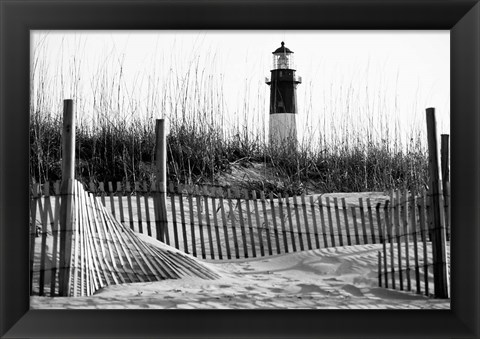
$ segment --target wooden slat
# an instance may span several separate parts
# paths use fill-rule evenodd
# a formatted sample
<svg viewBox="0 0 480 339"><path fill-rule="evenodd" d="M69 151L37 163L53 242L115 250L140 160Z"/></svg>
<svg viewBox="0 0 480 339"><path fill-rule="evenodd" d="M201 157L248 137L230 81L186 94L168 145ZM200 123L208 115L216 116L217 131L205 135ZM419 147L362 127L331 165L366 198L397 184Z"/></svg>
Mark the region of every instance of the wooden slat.
<svg viewBox="0 0 480 339"><path fill-rule="evenodd" d="M43 270L46 275L46 264L48 259L46 247L44 248L43 242L46 238L49 232L53 235L53 233L55 226L55 218L54 214L55 208L55 204L52 205L52 200L54 199L50 194L50 182L46 182L44 186L44 190L45 192L44 196L45 198L44 213L47 214L45 217L47 221L45 232L44 233L42 225L42 241L41 264L43 263L43 269L41 267L41 271ZM56 251L56 249L52 247L49 252L50 252L50 259ZM53 272L54 263L55 262L51 261L50 270L50 279L51 277L51 272ZM49 293L51 297L52 294L52 284L50 284L50 288ZM43 285L45 285L45 281L43 281Z"/></svg>
<svg viewBox="0 0 480 339"><path fill-rule="evenodd" d="M129 218L130 229L133 230L134 230L134 221L133 214L132 195L131 186L130 182L127 181L126 184L126 191L127 203Z"/></svg>
<svg viewBox="0 0 480 339"><path fill-rule="evenodd" d="M179 200L181 224L183 241L184 249L185 253L189 253L188 245L187 230L187 226L185 214L184 204L183 189L183 185L178 185Z"/></svg>
<svg viewBox="0 0 480 339"><path fill-rule="evenodd" d="M90 277L88 269L87 260L87 255L86 236L85 232L86 224L85 205L83 199L83 191L79 182L76 182L77 186L77 199L75 208L78 210L79 216L79 221L77 224L80 236L80 254L81 252L80 261L80 265L81 287L79 293L82 297L89 294L89 279Z"/></svg>
<svg viewBox="0 0 480 339"><path fill-rule="evenodd" d="M298 237L300 246L300 250L303 251L304 249L303 234L301 226L299 211L298 206L297 196L295 194L293 197L294 203L293 201L295 214L296 226L296 232L298 233Z"/></svg>
<svg viewBox="0 0 480 339"><path fill-rule="evenodd" d="M354 228L355 244L355 245L359 245L360 243L358 225L356 213L356 208L355 206L351 206L351 211L353 223Z"/></svg>
<svg viewBox="0 0 480 339"><path fill-rule="evenodd" d="M249 257L247 245L247 239L246 235L245 224L243 215L242 200L240 196L240 192L236 189L237 197L237 205L239 213L239 221L243 246L244 252L244 257L247 258Z"/></svg>
<svg viewBox="0 0 480 339"><path fill-rule="evenodd" d="M379 239L380 243L384 243L385 242L384 231L383 233L384 229L382 228L381 215L381 211L380 213L381 207L381 203L377 203L375 208L378 228Z"/></svg>
<svg viewBox="0 0 480 339"><path fill-rule="evenodd" d="M369 222L370 226L370 230L372 242L372 244L375 244L376 242L375 232L373 218L373 214L370 197L366 199L367 203L367 207Z"/></svg>
<svg viewBox="0 0 480 339"><path fill-rule="evenodd" d="M288 239L287 235L287 231L285 223L285 216L283 200L281 193L277 198L278 202L278 206L280 218L282 234L285 253L289 253Z"/></svg>
<svg viewBox="0 0 480 339"><path fill-rule="evenodd" d="M250 237L250 242L251 246L250 246L252 254L252 257L257 257L255 240L254 231L251 214L250 201L251 201L249 197L248 190L244 189L244 193L246 205L246 209L248 226Z"/></svg>
<svg viewBox="0 0 480 339"><path fill-rule="evenodd" d="M74 297L78 296L79 285L80 263L79 257L81 248L81 243L80 232L79 227L74 226L72 230L73 232L72 246L73 256L71 260L71 267L73 270L73 282L72 287L74 292L70 294L74 296ZM78 208L74 208L72 212L74 213L74 219L78 224L79 222ZM75 183L72 179L73 188L72 186L72 191L74 195L74 201L77 200L76 196L77 192Z"/></svg>
<svg viewBox="0 0 480 339"><path fill-rule="evenodd" d="M192 251L192 255L196 257L197 255L197 246L195 236L195 231L194 214L193 205L192 190L188 189L188 198L189 214L190 220L189 218L190 223L190 227L191 235L190 234L191 239Z"/></svg>
<svg viewBox="0 0 480 339"><path fill-rule="evenodd" d="M167 210L167 195L166 188L160 182L155 184L158 185L157 194L159 213L159 227L161 234L160 239L164 238L167 245L171 245L169 225L168 221ZM157 238L159 238L158 235L157 233Z"/></svg>
<svg viewBox="0 0 480 339"><path fill-rule="evenodd" d="M60 197L60 182L58 181L54 183L55 199L54 217L54 221L52 225L52 235L53 239L52 250L52 258L51 260L52 264L52 268L50 282L51 282L50 289L50 296L55 296L58 279L57 275L59 264L58 260L59 246L59 228L60 208L61 204Z"/></svg>
<svg viewBox="0 0 480 339"><path fill-rule="evenodd" d="M450 241L451 237L451 201L450 186L450 182L447 182L444 184L445 188L445 192L443 192L444 198L444 212L445 216L446 238L447 241Z"/></svg>
<svg viewBox="0 0 480 339"><path fill-rule="evenodd" d="M203 259L206 259L205 241L204 236L203 228L202 211L201 200L200 196L196 191L198 190L195 190L195 198L197 210L198 230L199 231L201 248L201 254Z"/></svg>
<svg viewBox="0 0 480 339"><path fill-rule="evenodd" d="M400 290L404 290L402 263L402 251L401 240L402 234L400 226L400 210L399 206L400 202L400 192L398 189L395 193L394 214L395 235L397 243L397 252L398 270L399 278Z"/></svg>
<svg viewBox="0 0 480 339"><path fill-rule="evenodd" d="M368 244L368 239L366 225L365 214L364 207L363 198L360 197L359 200L359 205L361 221L363 237L363 244Z"/></svg>
<svg viewBox="0 0 480 339"><path fill-rule="evenodd" d="M180 249L179 244L178 226L177 222L176 205L175 192L173 183L170 183L169 186L170 198L171 202L172 218L172 222L174 238L174 246L176 249Z"/></svg>
<svg viewBox="0 0 480 339"><path fill-rule="evenodd" d="M205 186L203 189L204 198L205 212L206 225L208 239L209 243L210 257L213 259L215 259L212 231L212 227L210 219L209 204L209 196L207 187Z"/></svg>
<svg viewBox="0 0 480 339"><path fill-rule="evenodd" d="M30 249L29 253L30 257L30 295L32 295L34 289L33 284L34 280L35 244L37 232L36 222L37 208L38 201L40 198L37 189L37 184L33 184L30 200Z"/></svg>
<svg viewBox="0 0 480 339"><path fill-rule="evenodd" d="M378 259L378 265L377 263L378 271L378 281L379 287L382 287L382 264L381 253L379 250L377 255Z"/></svg>
<svg viewBox="0 0 480 339"><path fill-rule="evenodd" d="M115 203L114 202L114 193L113 186L112 182L108 182L108 186L111 210L112 215L115 217L117 216Z"/></svg>
<svg viewBox="0 0 480 339"><path fill-rule="evenodd" d="M152 236L152 228L150 214L149 200L148 185L147 181L143 181L143 193L145 210L145 218L148 236Z"/></svg>
<svg viewBox="0 0 480 339"><path fill-rule="evenodd" d="M295 231L293 227L293 222L292 217L291 208L288 195L286 192L284 196L286 200L286 207L289 225L291 237L292 247L293 252L296 252L297 250L295 238Z"/></svg>
<svg viewBox="0 0 480 339"><path fill-rule="evenodd" d="M233 204L231 196L231 191L229 188L227 191L227 197L229 208L229 218L231 221L232 229L233 241L234 245L235 255L236 258L240 258L239 253L238 241L237 236L235 219L235 215L233 207Z"/></svg>
<svg viewBox="0 0 480 339"><path fill-rule="evenodd" d="M170 240L167 220L166 205L166 201L167 197L166 192L160 192L160 189L164 189L161 183L154 181L150 182L150 187L151 197L153 198L152 205L153 203L154 215L155 231L156 239L170 246Z"/></svg>
<svg viewBox="0 0 480 339"><path fill-rule="evenodd" d="M411 223L411 230L413 238L414 262L415 275L416 289L416 293L419 294L421 293L420 274L419 269L418 246L418 241L419 241L417 233L418 232L417 227L417 203L416 198L414 194L411 195L410 211L411 211L410 215Z"/></svg>
<svg viewBox="0 0 480 339"><path fill-rule="evenodd" d="M429 189L425 194L425 202L424 207L425 205L426 222L425 227L426 225L426 231L427 229L426 235L428 235L427 240L427 242L431 242L433 237L432 231L433 229L433 222L432 205L431 201L432 199L432 195L431 188L429 188Z"/></svg>
<svg viewBox="0 0 480 339"><path fill-rule="evenodd" d="M424 193L419 199L419 211L420 227L420 231L422 235L423 250L424 264L424 283L425 295L429 297L429 292L428 269L428 258L427 243L427 239L428 229L425 216L426 211L425 210L425 200L426 196L424 191Z"/></svg>
<svg viewBox="0 0 480 339"><path fill-rule="evenodd" d="M348 219L348 213L346 201L344 197L342 197L342 209L344 217L345 229L346 229L347 245L350 246L352 245L351 238L350 229Z"/></svg>
<svg viewBox="0 0 480 339"><path fill-rule="evenodd" d="M44 183L43 195L43 204L42 202L42 198L39 199L39 206L40 208L42 229L41 234L41 247L40 264L39 291L39 295L42 296L44 295L45 273L46 249L46 243L48 228L47 229L48 221L48 216L51 208L49 188L49 182Z"/></svg>
<svg viewBox="0 0 480 339"><path fill-rule="evenodd" d="M390 201L387 200L385 204L384 209L385 223L382 225L379 209L381 205L377 204L377 220L379 232L384 235L382 242L383 258L384 270L385 280L384 278L385 286L387 289L389 287L388 280L388 271L387 248L387 236L386 238L388 223L388 212L389 206L388 206Z"/></svg>
<svg viewBox="0 0 480 339"><path fill-rule="evenodd" d="M331 243L332 247L336 247L335 236L333 225L332 210L331 212L330 198L328 197L326 197L326 202L328 218L329 228Z"/></svg>
<svg viewBox="0 0 480 339"><path fill-rule="evenodd" d="M264 244L263 239L263 229L260 220L259 208L258 203L256 190L255 192L253 189L252 194L254 205L254 211L255 215L256 227L260 249L260 254L262 257L265 256Z"/></svg>
<svg viewBox="0 0 480 339"><path fill-rule="evenodd" d="M123 225L125 222L123 205L123 190L122 183L118 181L116 184L117 195L119 211L120 219L120 221Z"/></svg>
<svg viewBox="0 0 480 339"><path fill-rule="evenodd" d="M272 250L271 238L270 233L270 229L268 221L268 216L266 206L266 199L264 193L265 192L260 192L260 196L262 207L264 218L265 227L266 231L267 243L268 251L269 255L272 255L273 251Z"/></svg>
<svg viewBox="0 0 480 339"><path fill-rule="evenodd" d="M404 238L405 248L406 271L407 289L409 291L411 291L411 284L410 263L409 256L410 258L409 237L410 235L408 219L408 211L409 199L408 192L405 188L403 191L403 195L402 202L403 200L402 208L401 212Z"/></svg>
<svg viewBox="0 0 480 339"><path fill-rule="evenodd" d="M277 254L280 254L281 252L279 237L279 232L278 232L276 216L274 200L273 199L273 194L271 191L269 194L270 206L271 204L272 218L273 228L275 239L275 243L277 251Z"/></svg>
<svg viewBox="0 0 480 339"><path fill-rule="evenodd" d="M396 288L395 277L394 254L394 247L392 238L392 234L393 224L391 218L391 212L392 208L391 205L395 203L394 202L391 194L390 204L386 204L385 207L385 215L386 229L389 246L390 252L390 268L392 285L391 285L394 290Z"/></svg>
<svg viewBox="0 0 480 339"><path fill-rule="evenodd" d="M324 244L324 248L328 248L327 236L326 231L326 226L324 213L323 206L322 198L320 195L318 198L318 203L320 215L321 225L322 233Z"/></svg>
<svg viewBox="0 0 480 339"><path fill-rule="evenodd" d="M303 214L305 226L307 241L307 245L309 250L313 249L312 248L311 233L309 227L309 222L307 214L307 207L305 199L305 194L301 194L301 199Z"/></svg>
<svg viewBox="0 0 480 339"><path fill-rule="evenodd" d="M315 248L318 249L320 248L319 238L318 234L319 232L317 224L315 208L314 200L312 195L310 195L309 199L312 217L313 223L313 229L315 240Z"/></svg>
<svg viewBox="0 0 480 339"><path fill-rule="evenodd" d="M334 199L334 206L336 219L337 227L338 231L339 245L342 246L344 245L343 240L343 235L341 223L340 218L340 213L338 203L338 199L336 196Z"/></svg>
<svg viewBox="0 0 480 339"><path fill-rule="evenodd" d="M211 198L212 205L213 219L215 232L217 243L218 256L221 261L223 258L222 248L222 244L220 234L219 224L218 221L218 215L217 217L218 211L216 206L216 202L215 195L214 193Z"/></svg>
<svg viewBox="0 0 480 339"><path fill-rule="evenodd" d="M134 185L135 189L136 203L137 207L138 223L138 232L143 234L144 233L143 226L142 214L141 197L141 193L140 184L139 182L135 182Z"/></svg>
<svg viewBox="0 0 480 339"><path fill-rule="evenodd" d="M227 221L224 205L223 192L222 194L219 198L219 202L222 220L223 230L225 242L226 250L226 254L228 259L232 259L231 258L230 239L228 229L228 219Z"/></svg>

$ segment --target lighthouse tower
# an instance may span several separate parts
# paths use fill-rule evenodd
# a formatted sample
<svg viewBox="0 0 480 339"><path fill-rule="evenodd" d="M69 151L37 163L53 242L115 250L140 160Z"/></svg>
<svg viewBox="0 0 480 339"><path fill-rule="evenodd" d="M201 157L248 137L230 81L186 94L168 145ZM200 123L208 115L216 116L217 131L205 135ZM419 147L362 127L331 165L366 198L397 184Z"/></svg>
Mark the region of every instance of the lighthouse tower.
<svg viewBox="0 0 480 339"><path fill-rule="evenodd" d="M273 52L273 66L270 79L266 78L266 82L270 87L270 104L269 127L269 140L271 144L287 143L291 145L295 145L297 140L296 117L297 111L296 86L300 84L302 79L295 74L296 70L293 60L293 52L285 46L282 40L281 46Z"/></svg>

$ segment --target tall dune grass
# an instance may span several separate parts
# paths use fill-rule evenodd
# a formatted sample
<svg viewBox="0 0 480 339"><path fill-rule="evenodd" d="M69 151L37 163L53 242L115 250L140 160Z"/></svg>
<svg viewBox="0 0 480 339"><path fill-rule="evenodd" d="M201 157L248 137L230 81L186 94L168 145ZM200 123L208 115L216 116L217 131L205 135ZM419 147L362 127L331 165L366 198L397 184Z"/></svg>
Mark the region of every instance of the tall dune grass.
<svg viewBox="0 0 480 339"><path fill-rule="evenodd" d="M154 66L149 74L139 74L131 84L124 80L122 58L117 55L107 55L95 68L95 75L87 79L80 79L82 65L81 58L71 61L67 69L60 67L52 73L49 68L54 67L41 57L41 53L34 53L32 57L31 89L30 172L32 180L42 182L61 179L61 115L62 100L68 96L75 100L77 113L76 176L83 181L152 181L154 177L153 161L155 119L164 118L167 122L167 174L170 181L181 183L214 183L219 174L232 170L232 164L264 163L277 177L275 182L290 194L302 192L306 184L313 185L323 192L342 191L376 191L394 188L422 189L427 183L427 156L425 134L422 127L413 128L409 134L401 133L394 122L395 112L389 113L391 106L386 103L382 94L377 92L377 101L360 103L357 89L350 84L334 84L337 97L307 91L308 98L303 99L304 112L308 117L303 121L305 133L294 151L286 145L269 145L266 139L267 116L265 110L265 97L259 94L256 101L247 100L249 85L243 88L246 104L231 116L223 94L223 78L203 66L194 57L185 70L172 70L165 79ZM319 98L332 101L320 112L314 112L308 102ZM276 189L270 185L262 185L268 190ZM46 46L36 46L38 52ZM252 186L260 184L251 181Z"/></svg>

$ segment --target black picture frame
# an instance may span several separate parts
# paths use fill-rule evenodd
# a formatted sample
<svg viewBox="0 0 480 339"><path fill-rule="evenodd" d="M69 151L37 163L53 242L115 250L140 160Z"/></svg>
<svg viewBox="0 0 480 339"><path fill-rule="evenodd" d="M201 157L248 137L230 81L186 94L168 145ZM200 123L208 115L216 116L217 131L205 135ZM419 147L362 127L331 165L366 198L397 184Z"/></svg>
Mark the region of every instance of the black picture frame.
<svg viewBox="0 0 480 339"><path fill-rule="evenodd" d="M370 337L475 338L479 336L479 213L480 141L479 137L480 55L480 4L471 0L279 0L223 0L172 1L160 0L108 0L96 1L0 0L0 62L0 246L0 335L6 338L21 337L111 337L115 338L154 337L270 337L296 338L311 337ZM436 29L451 30L451 110L452 258L451 310L399 311L374 310L369 311L295 310L256 311L186 310L29 310L28 238L29 84L29 31L36 29L125 29L341 29Z"/></svg>

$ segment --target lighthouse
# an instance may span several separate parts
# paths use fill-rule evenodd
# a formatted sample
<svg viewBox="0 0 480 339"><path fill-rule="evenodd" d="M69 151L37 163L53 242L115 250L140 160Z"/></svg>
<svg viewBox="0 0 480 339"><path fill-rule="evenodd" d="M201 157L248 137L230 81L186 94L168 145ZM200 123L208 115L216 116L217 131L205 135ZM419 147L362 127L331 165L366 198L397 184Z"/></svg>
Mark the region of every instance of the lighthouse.
<svg viewBox="0 0 480 339"><path fill-rule="evenodd" d="M293 52L285 46L282 40L281 46L273 52L273 66L270 79L266 78L266 82L270 87L270 103L269 126L269 140L271 144L286 143L290 145L295 145L297 140L297 131L296 124L297 106L296 91L297 85L301 83L302 79L294 73L296 72L293 57Z"/></svg>

